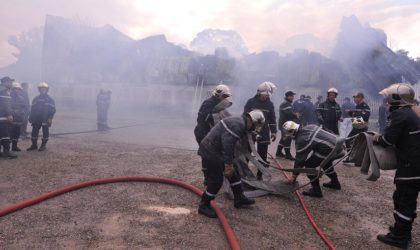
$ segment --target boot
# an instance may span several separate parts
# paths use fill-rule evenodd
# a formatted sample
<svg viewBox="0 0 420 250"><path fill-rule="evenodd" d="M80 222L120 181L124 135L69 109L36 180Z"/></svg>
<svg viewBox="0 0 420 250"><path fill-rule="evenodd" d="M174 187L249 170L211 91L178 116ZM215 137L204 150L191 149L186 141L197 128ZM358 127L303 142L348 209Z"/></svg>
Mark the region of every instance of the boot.
<svg viewBox="0 0 420 250"><path fill-rule="evenodd" d="M12 142L12 151L17 152L23 151L17 146L17 142Z"/></svg>
<svg viewBox="0 0 420 250"><path fill-rule="evenodd" d="M285 157L286 159L294 161L296 159L291 155L290 151L290 147L289 149L285 149L286 155Z"/></svg>
<svg viewBox="0 0 420 250"><path fill-rule="evenodd" d="M387 233L389 234L383 235L378 235L377 238L380 241L386 244L397 247L403 249L407 249L410 239L408 235L397 235L392 232Z"/></svg>
<svg viewBox="0 0 420 250"><path fill-rule="evenodd" d="M341 185L339 181L338 180L337 174L336 173L327 175L331 180L331 181L327 183L323 183L323 186L327 188L339 190L341 190Z"/></svg>
<svg viewBox="0 0 420 250"><path fill-rule="evenodd" d="M311 181L311 185L312 187L307 191L303 191L302 193L303 195L318 198L322 198L323 196L319 183L319 178L318 180L316 176L308 176Z"/></svg>
<svg viewBox="0 0 420 250"><path fill-rule="evenodd" d="M17 158L17 155L14 154L9 151L5 151L4 153L3 151L3 157L10 159L14 159Z"/></svg>
<svg viewBox="0 0 420 250"><path fill-rule="evenodd" d="M33 139L32 140L32 144L27 150L27 151L31 151L36 150L38 149L37 142L37 140Z"/></svg>
<svg viewBox="0 0 420 250"><path fill-rule="evenodd" d="M276 157L280 158L284 158L285 156L282 151L283 147L279 145L277 148L276 155Z"/></svg>
<svg viewBox="0 0 420 250"><path fill-rule="evenodd" d="M303 191L302 193L303 195L317 198L322 198L323 196L322 191L320 190L316 190L312 188L311 188L307 191Z"/></svg>
<svg viewBox="0 0 420 250"><path fill-rule="evenodd" d="M234 206L235 208L239 208L245 205L250 205L255 203L255 200L251 198L246 197L242 192L241 194L235 195L234 198Z"/></svg>
<svg viewBox="0 0 420 250"><path fill-rule="evenodd" d="M204 192L201 199L198 210L198 213L210 218L217 218L216 212L213 209L210 204L210 201L214 198L212 197L207 195L206 192Z"/></svg>
<svg viewBox="0 0 420 250"><path fill-rule="evenodd" d="M39 149L37 150L40 151L45 151L46 149L46 145L47 141L46 140L42 140L42 143Z"/></svg>
<svg viewBox="0 0 420 250"><path fill-rule="evenodd" d="M412 239L412 237L411 232L406 236L408 236L408 240L411 241ZM389 226L389 231L392 232L394 231L394 226Z"/></svg>

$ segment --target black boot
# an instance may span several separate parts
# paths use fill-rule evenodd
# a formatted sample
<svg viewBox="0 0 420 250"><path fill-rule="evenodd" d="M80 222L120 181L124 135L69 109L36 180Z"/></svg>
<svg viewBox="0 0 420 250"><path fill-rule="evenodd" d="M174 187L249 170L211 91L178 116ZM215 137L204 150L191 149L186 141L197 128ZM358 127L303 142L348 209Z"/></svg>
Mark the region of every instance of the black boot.
<svg viewBox="0 0 420 250"><path fill-rule="evenodd" d="M403 249L407 249L410 239L408 236L409 235L397 235L392 232L387 233L389 234L383 235L378 235L377 238L380 241L386 244L397 247Z"/></svg>
<svg viewBox="0 0 420 250"><path fill-rule="evenodd" d="M46 149L47 140L42 140L42 143L39 149L37 150L40 151L45 151Z"/></svg>
<svg viewBox="0 0 420 250"><path fill-rule="evenodd" d="M331 181L327 183L323 183L323 186L327 188L339 190L341 190L341 185L339 181L338 180L337 174L335 173L331 174L326 175L331 179Z"/></svg>
<svg viewBox="0 0 420 250"><path fill-rule="evenodd" d="M286 149L285 148L286 156L285 157L286 159L294 161L296 159L291 155L290 150L290 148Z"/></svg>
<svg viewBox="0 0 420 250"><path fill-rule="evenodd" d="M242 192L241 194L235 195L234 198L234 206L235 208L239 208L245 205L250 205L255 203L255 200L251 198L246 197Z"/></svg>
<svg viewBox="0 0 420 250"><path fill-rule="evenodd" d="M27 147L27 151L31 151L36 150L38 149L37 142L37 140L33 139L32 140L32 144L28 149Z"/></svg>
<svg viewBox="0 0 420 250"><path fill-rule="evenodd" d="M216 212L213 209L210 204L210 201L214 198L206 194L206 191L205 191L202 196L199 206L198 211L198 213L210 218L217 218Z"/></svg>
<svg viewBox="0 0 420 250"><path fill-rule="evenodd" d="M17 152L23 151L17 146L17 142L15 141L13 142L12 143L12 151Z"/></svg>
<svg viewBox="0 0 420 250"><path fill-rule="evenodd" d="M283 147L279 145L277 148L276 155L276 157L280 158L284 158L285 156L282 151Z"/></svg>
<svg viewBox="0 0 420 250"><path fill-rule="evenodd" d="M408 240L411 241L412 239L412 237L411 232L406 236L408 236ZM389 231L392 232L394 231L394 226L389 226Z"/></svg>
<svg viewBox="0 0 420 250"><path fill-rule="evenodd" d="M323 196L322 192L320 187L319 180L316 176L307 176L309 177L311 181L311 185L312 187L307 191L303 191L302 193L303 195L318 198L322 198Z"/></svg>

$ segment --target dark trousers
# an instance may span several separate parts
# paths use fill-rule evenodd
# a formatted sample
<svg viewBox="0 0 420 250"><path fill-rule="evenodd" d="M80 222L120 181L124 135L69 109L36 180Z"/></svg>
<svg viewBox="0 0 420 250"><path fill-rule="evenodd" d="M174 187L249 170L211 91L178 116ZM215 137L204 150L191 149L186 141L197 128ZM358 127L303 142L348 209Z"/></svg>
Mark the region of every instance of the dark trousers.
<svg viewBox="0 0 420 250"><path fill-rule="evenodd" d="M268 146L270 145L267 143L257 143L257 151L260 156L264 162L267 162ZM262 173L258 170L257 172L257 176L262 176ZM268 167L268 165L264 163L262 164L266 167Z"/></svg>
<svg viewBox="0 0 420 250"><path fill-rule="evenodd" d="M19 139L21 132L21 124L13 124L11 127L11 139L12 143L17 143Z"/></svg>
<svg viewBox="0 0 420 250"><path fill-rule="evenodd" d="M213 198L216 196L223 184L223 180L224 176L223 174L224 168L224 162L216 156L214 157L202 157L202 166L207 169L207 187L205 193L209 197ZM241 180L236 172L232 177L228 179L231 185L234 194L242 193Z"/></svg>
<svg viewBox="0 0 420 250"><path fill-rule="evenodd" d="M10 130L11 124L7 122L0 122L0 141L1 145L3 148L3 152L9 152L10 150Z"/></svg>
<svg viewBox="0 0 420 250"><path fill-rule="evenodd" d="M45 145L49 138L49 127L48 125L36 124L32 124L32 133L31 137L32 141L32 144L36 145L37 143L38 138L39 134L39 130L41 129L42 126L43 137L42 140L42 144L44 144Z"/></svg>
<svg viewBox="0 0 420 250"><path fill-rule="evenodd" d="M334 167L332 167L333 160L331 160L323 167L323 171L324 169L326 175L333 181L338 181L338 178L336 173L334 169ZM307 159L305 163L305 167L310 168L315 168L319 166L324 159L321 158L313 154L312 156ZM320 190L319 179L316 179L317 177L318 176L308 175L308 177L312 182L312 188Z"/></svg>
<svg viewBox="0 0 420 250"><path fill-rule="evenodd" d="M20 135L26 136L27 134L27 133L28 117L26 116L24 121L21 126Z"/></svg>
<svg viewBox="0 0 420 250"><path fill-rule="evenodd" d="M367 128L360 129L352 128L351 132L349 133L348 137L351 137L363 132L365 132L369 129ZM347 140L346 143L346 148L349 149L350 149L353 143L354 139L352 140Z"/></svg>
<svg viewBox="0 0 420 250"><path fill-rule="evenodd" d="M97 110L97 122L98 130L101 130L109 128L108 125L108 109L106 108L98 107Z"/></svg>
<svg viewBox="0 0 420 250"><path fill-rule="evenodd" d="M394 220L395 218L394 233L397 235L407 235L411 233L412 227L413 222L417 215L416 213L417 207L417 199L420 189L420 183L408 183L406 184L396 184L396 189L393 194L394 208Z"/></svg>

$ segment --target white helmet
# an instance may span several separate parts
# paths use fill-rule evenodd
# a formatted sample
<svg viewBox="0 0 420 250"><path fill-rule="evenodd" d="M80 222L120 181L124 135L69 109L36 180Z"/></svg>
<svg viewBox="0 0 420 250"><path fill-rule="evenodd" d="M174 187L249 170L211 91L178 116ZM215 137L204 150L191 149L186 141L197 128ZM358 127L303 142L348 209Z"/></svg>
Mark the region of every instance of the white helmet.
<svg viewBox="0 0 420 250"><path fill-rule="evenodd" d="M21 89L22 89L22 87L20 83L18 82L13 82L12 84L12 88Z"/></svg>
<svg viewBox="0 0 420 250"><path fill-rule="evenodd" d="M413 105L415 94L414 90L410 85L401 83L395 83L379 92L391 106L402 106Z"/></svg>
<svg viewBox="0 0 420 250"><path fill-rule="evenodd" d="M338 90L335 88L330 88L329 90L328 88L327 94L330 93L336 93L334 94L338 95Z"/></svg>
<svg viewBox="0 0 420 250"><path fill-rule="evenodd" d="M276 86L271 82L265 81L267 82L264 82L259 85L258 84L257 92L258 94L271 96L276 88Z"/></svg>
<svg viewBox="0 0 420 250"><path fill-rule="evenodd" d="M356 117L352 118L352 127L356 128L357 129L362 129L366 127L366 125L364 121L363 117Z"/></svg>
<svg viewBox="0 0 420 250"><path fill-rule="evenodd" d="M47 88L48 90L49 86L46 82L42 82L38 84L38 88Z"/></svg>
<svg viewBox="0 0 420 250"><path fill-rule="evenodd" d="M265 118L263 112L260 110L256 109L251 111L247 114L249 116L252 121L254 125L254 129L258 132L260 132L265 122Z"/></svg>
<svg viewBox="0 0 420 250"><path fill-rule="evenodd" d="M294 137L295 134L298 130L300 126L299 124L293 121L288 121L284 123L282 127L285 132L285 136L289 136Z"/></svg>
<svg viewBox="0 0 420 250"><path fill-rule="evenodd" d="M223 84L218 84L220 85L217 85L215 89L214 89L212 93L214 95L212 96L220 97L224 96L226 97L230 97L231 95L229 87Z"/></svg>

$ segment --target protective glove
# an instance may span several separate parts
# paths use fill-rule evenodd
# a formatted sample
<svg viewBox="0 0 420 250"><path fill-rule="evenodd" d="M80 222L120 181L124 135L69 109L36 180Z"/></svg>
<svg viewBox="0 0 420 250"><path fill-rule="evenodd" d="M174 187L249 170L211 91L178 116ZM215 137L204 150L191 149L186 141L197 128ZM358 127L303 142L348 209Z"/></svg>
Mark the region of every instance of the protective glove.
<svg viewBox="0 0 420 250"><path fill-rule="evenodd" d="M379 134L374 134L372 137L373 144L379 144L379 139L380 141L381 135Z"/></svg>
<svg viewBox="0 0 420 250"><path fill-rule="evenodd" d="M13 117L14 116L10 115L8 116L7 117L7 121L9 122L13 122Z"/></svg>
<svg viewBox="0 0 420 250"><path fill-rule="evenodd" d="M223 173L226 178L231 178L233 176L235 171L234 170L233 164L225 164L225 168Z"/></svg>
<svg viewBox="0 0 420 250"><path fill-rule="evenodd" d="M51 118L47 120L47 123L50 128L52 124L52 119Z"/></svg>
<svg viewBox="0 0 420 250"><path fill-rule="evenodd" d="M276 134L274 133L272 134L271 135L271 140L273 143L276 139Z"/></svg>

